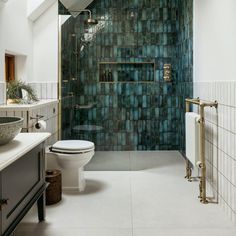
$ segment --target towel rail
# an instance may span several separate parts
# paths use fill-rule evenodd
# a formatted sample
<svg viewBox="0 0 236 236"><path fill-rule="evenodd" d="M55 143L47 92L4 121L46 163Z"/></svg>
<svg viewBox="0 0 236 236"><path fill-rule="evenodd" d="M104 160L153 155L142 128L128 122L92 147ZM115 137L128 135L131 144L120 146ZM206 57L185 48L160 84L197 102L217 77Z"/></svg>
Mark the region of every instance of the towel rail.
<svg viewBox="0 0 236 236"><path fill-rule="evenodd" d="M200 127L199 128L199 140L200 138L199 157L200 162L199 165L198 165L201 171L200 182L199 187L200 193L199 197L201 202L205 204L208 203L206 196L206 170L205 149L205 119L204 108L207 107L215 107L217 110L218 105L217 101L212 102L208 102L201 100L198 98L191 99L187 98L186 100L185 98L186 106L186 112L190 112L190 104L192 104L197 105L199 109L198 111L200 116L199 123ZM189 160L186 157L186 178L191 181L191 169Z"/></svg>

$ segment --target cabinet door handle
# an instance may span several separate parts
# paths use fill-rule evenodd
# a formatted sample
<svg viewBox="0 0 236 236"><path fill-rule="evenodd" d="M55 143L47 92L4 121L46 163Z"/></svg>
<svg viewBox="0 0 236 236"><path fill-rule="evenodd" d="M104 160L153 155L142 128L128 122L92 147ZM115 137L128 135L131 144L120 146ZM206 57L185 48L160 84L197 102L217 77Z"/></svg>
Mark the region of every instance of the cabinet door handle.
<svg viewBox="0 0 236 236"><path fill-rule="evenodd" d="M9 199L1 199L0 202L0 212L7 204L8 206Z"/></svg>

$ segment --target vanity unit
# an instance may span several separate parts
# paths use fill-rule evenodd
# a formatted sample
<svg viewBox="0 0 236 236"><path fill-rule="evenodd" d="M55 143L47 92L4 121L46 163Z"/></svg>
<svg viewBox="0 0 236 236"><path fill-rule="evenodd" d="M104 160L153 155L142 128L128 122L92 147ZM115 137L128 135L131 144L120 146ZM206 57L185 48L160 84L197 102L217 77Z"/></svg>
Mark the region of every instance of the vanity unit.
<svg viewBox="0 0 236 236"><path fill-rule="evenodd" d="M35 202L37 202L38 210L38 216L40 222L45 219L45 197L44 193L47 186L45 179L45 159L44 142L50 137L51 133L21 133L16 136L14 140L7 144L0 147L0 235L6 236L11 235L15 228Z"/></svg>

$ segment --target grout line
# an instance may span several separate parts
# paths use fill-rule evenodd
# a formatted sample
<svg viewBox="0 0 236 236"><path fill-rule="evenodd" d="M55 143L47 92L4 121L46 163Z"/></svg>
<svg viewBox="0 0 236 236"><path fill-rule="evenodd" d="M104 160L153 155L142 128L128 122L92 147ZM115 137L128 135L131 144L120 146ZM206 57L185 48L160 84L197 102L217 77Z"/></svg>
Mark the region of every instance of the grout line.
<svg viewBox="0 0 236 236"><path fill-rule="evenodd" d="M132 164L131 161L132 163L131 158L131 151L129 151L129 171L132 171Z"/></svg>
<svg viewBox="0 0 236 236"><path fill-rule="evenodd" d="M231 182L232 181L228 179L218 168L211 163L210 164L209 160L206 159L206 160L209 164L211 166L217 170L226 180L228 182L235 188L236 188L236 185Z"/></svg>
<svg viewBox="0 0 236 236"><path fill-rule="evenodd" d="M132 235L133 236L134 236L134 232L133 217L133 202L132 195L133 197L132 190L132 171L130 171L130 176L129 174L130 182L130 204L131 218ZM130 151L129 154L130 156Z"/></svg>
<svg viewBox="0 0 236 236"><path fill-rule="evenodd" d="M218 101L218 105L220 105L226 107L232 108L236 108L236 106L226 104L219 102ZM211 99L207 100L203 99L201 100L206 102L210 100L214 100L215 99ZM215 101L217 101L216 98Z"/></svg>
<svg viewBox="0 0 236 236"><path fill-rule="evenodd" d="M214 123L214 122L209 120L205 118L206 121L212 125L214 125L218 128L220 128L231 133L232 134L236 135L236 133L234 131L227 129L223 127L218 124Z"/></svg>
<svg viewBox="0 0 236 236"><path fill-rule="evenodd" d="M226 107L232 108L236 108L236 106L230 105L229 105L222 103L218 102L218 106L219 105Z"/></svg>
<svg viewBox="0 0 236 236"><path fill-rule="evenodd" d="M233 213L234 214L236 215L236 211L234 211L227 201L226 201L220 193L214 186L215 185L212 185L209 183L212 188L220 197L226 204L231 210Z"/></svg>
<svg viewBox="0 0 236 236"><path fill-rule="evenodd" d="M212 143L210 140L206 139L204 140L206 141L217 148L217 150L221 151L222 152L231 159L231 160L236 161L236 159L233 159L235 158L231 156L223 150L219 148L216 144Z"/></svg>

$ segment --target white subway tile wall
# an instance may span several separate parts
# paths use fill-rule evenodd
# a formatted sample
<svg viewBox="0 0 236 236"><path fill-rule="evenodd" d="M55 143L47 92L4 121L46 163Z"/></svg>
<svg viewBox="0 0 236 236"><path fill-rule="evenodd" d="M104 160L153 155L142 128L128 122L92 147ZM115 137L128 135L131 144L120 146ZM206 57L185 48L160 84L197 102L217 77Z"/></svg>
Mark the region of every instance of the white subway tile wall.
<svg viewBox="0 0 236 236"><path fill-rule="evenodd" d="M5 95L6 91L6 87L4 86L6 86L4 82L0 82L0 105L5 103L6 93Z"/></svg>
<svg viewBox="0 0 236 236"><path fill-rule="evenodd" d="M58 99L58 83L56 82L29 82L31 83L27 83L32 86L32 87L36 92L37 95L39 99ZM4 82L0 82L0 104L4 104L6 101L6 85Z"/></svg>
<svg viewBox="0 0 236 236"><path fill-rule="evenodd" d="M219 104L217 110L213 108L207 108L205 115L206 126L205 147L207 166L208 194L216 201L218 200L220 205L221 205L229 217L236 223L236 123L236 82L194 82L194 97L198 97L203 100L210 101L217 100Z"/></svg>
<svg viewBox="0 0 236 236"><path fill-rule="evenodd" d="M32 87L36 92L39 99L58 99L58 83L56 82L29 82L31 83L27 83L32 86Z"/></svg>

